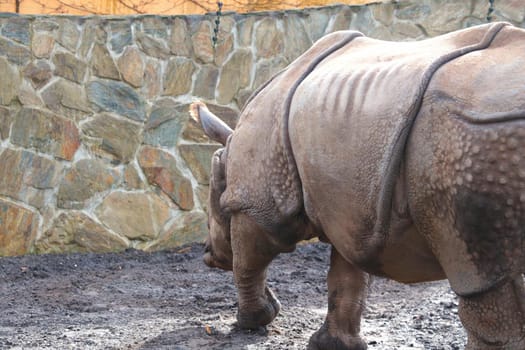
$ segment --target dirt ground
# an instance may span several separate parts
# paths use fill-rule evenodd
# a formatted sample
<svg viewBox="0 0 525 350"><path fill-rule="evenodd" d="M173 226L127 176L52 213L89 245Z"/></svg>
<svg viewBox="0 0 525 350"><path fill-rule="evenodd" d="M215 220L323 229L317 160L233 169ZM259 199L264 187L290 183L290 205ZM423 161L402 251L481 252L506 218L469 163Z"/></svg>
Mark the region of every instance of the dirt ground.
<svg viewBox="0 0 525 350"><path fill-rule="evenodd" d="M132 250L116 254L86 254L29 256L0 259L0 349L269 349L304 349L311 334L321 326L326 308L326 276L329 252L327 245L317 243L300 246L294 253L282 255L271 264L268 282L282 303L281 313L264 331L242 331L235 326L236 296L231 273L209 268L202 263L203 245L194 244L171 251L148 253ZM383 279L375 278L362 325L362 333L371 349L460 349L464 347L466 337L457 316L457 300L446 281L413 285L404 285Z"/></svg>

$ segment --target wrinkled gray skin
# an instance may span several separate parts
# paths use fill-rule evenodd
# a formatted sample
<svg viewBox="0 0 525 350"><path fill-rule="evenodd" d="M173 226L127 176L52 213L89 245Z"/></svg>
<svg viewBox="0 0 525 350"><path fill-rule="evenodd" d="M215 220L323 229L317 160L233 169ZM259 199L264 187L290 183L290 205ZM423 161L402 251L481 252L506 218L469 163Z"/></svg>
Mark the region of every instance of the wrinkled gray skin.
<svg viewBox="0 0 525 350"><path fill-rule="evenodd" d="M338 32L325 37L254 94L243 109L239 123L233 132L201 103L193 104L191 110L209 136L226 146L213 156L210 192L210 234L204 259L208 265L233 271L239 299L238 322L241 327L256 328L270 323L280 310L279 302L265 284L267 266L277 254L293 250L297 242L316 236L332 245L331 265L328 275L328 311L324 326L310 338L309 349L366 349L366 344L359 335L361 317L371 275L377 275L408 283L448 278L453 289L460 297L459 316L468 333L467 349L525 349L525 294L523 285L525 221L525 32L502 22L463 30L420 42L396 43L373 40L355 32Z"/></svg>

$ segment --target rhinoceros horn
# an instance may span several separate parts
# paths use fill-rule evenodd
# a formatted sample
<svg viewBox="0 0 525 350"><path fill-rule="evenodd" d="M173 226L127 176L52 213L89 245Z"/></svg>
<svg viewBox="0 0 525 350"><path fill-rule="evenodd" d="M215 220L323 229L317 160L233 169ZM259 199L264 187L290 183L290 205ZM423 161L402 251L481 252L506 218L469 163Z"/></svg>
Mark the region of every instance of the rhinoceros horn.
<svg viewBox="0 0 525 350"><path fill-rule="evenodd" d="M204 130L206 135L210 137L213 140L225 145L229 136L232 134L233 130L225 123L210 111L207 107L203 102L198 101L190 104L190 114L195 121L199 122L202 126Z"/></svg>

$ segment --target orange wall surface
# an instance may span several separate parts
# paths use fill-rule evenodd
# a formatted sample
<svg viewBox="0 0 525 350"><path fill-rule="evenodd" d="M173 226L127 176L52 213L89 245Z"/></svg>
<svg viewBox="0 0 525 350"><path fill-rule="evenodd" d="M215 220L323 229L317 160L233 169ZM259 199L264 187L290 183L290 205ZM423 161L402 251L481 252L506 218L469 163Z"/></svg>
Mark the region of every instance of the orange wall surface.
<svg viewBox="0 0 525 350"><path fill-rule="evenodd" d="M19 9L19 13L28 14L68 14L81 15L92 14L115 15L144 14L199 14L217 11L217 1L203 0L89 0L0 0L0 12L16 12L17 2ZM222 11L248 12L270 10L274 10L320 6L338 3L353 4L363 4L379 1L361 0L286 0L282 1L268 0L223 0Z"/></svg>

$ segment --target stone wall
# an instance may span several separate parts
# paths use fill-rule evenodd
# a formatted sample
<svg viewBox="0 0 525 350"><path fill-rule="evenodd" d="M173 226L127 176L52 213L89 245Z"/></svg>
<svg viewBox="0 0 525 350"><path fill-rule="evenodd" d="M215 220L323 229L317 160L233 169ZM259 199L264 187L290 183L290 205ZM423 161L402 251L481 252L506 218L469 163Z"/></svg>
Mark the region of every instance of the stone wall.
<svg viewBox="0 0 525 350"><path fill-rule="evenodd" d="M187 115L188 103L195 98L203 99L231 125L235 124L240 107L255 88L294 59L324 34L341 29L355 29L373 37L396 40L419 39L484 22L488 6L488 1L416 0L364 6L335 6L294 11L245 14L225 14L221 19L217 43L213 46L214 16L184 16L89 17L0 15L0 255L84 251L116 251L131 247L148 250L168 248L192 241L202 241L206 234L206 201L210 156L219 146L209 141ZM525 12L517 1L497 1L496 19L506 19L522 26Z"/></svg>

